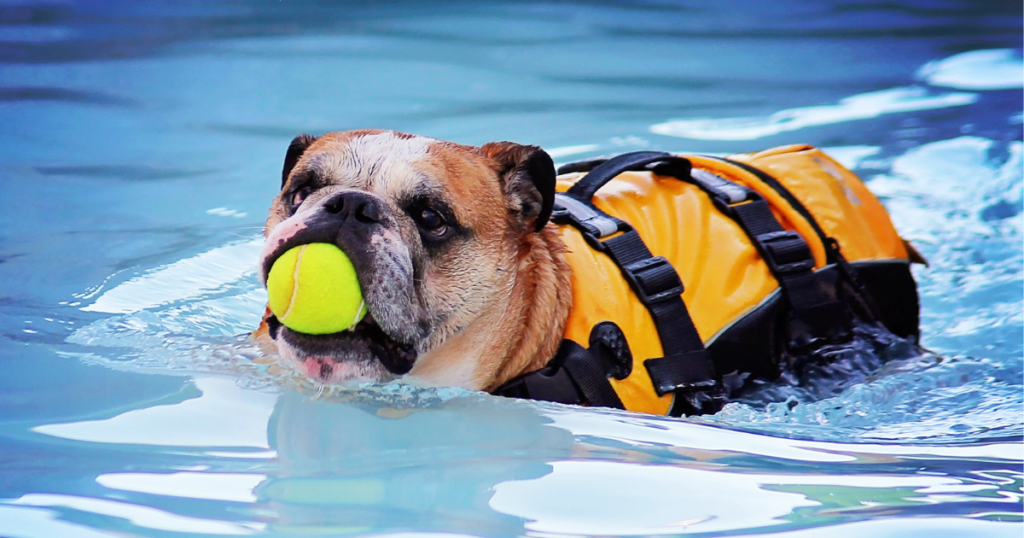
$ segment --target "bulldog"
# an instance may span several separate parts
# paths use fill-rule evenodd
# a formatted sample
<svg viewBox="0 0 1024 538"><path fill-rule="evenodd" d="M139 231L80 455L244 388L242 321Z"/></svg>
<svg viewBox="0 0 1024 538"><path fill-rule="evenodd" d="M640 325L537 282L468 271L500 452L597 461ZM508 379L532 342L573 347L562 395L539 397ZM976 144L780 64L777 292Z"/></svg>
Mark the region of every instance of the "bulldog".
<svg viewBox="0 0 1024 538"><path fill-rule="evenodd" d="M855 175L812 146L788 146L727 158L695 155L684 158L658 153L650 161L684 168L654 168L643 174L610 174L609 167L647 154L627 154L609 160L604 172L558 178L551 157L539 147L500 141L475 147L390 131L360 130L294 138L286 153L280 194L274 199L266 225L260 272L265 283L274 261L292 248L309 243L334 243L353 263L369 314L351 329L327 335L302 334L282 325L268 309L255 338L314 380L327 384L356 379L383 382L398 378L425 386L451 386L517 396L527 373L541 400L554 382L586 392L583 402L657 413L704 412L721 404L725 396L699 387L735 390L745 375L771 380L790 366L802 367L859 349L848 340L854 337L888 347L895 337L915 341L918 333L918 297L909 263L923 260L895 231L884 207ZM623 219L616 222L570 197L614 176L616 182L596 196ZM591 234L563 233L566 213ZM789 187L748 163L756 162L786 176ZM556 205L556 180L569 196L558 197L556 224L548 222ZM814 202L817 220L795 195ZM651 322L656 310L674 314ZM691 286L684 306L682 281ZM746 174L746 179L724 179L731 174ZM662 398L672 391L685 399Z"/></svg>
<svg viewBox="0 0 1024 538"><path fill-rule="evenodd" d="M351 330L325 335L300 334L279 323L269 311L254 336L311 378L327 384L354 379L383 382L403 376L417 384L491 390L522 373L540 369L557 351L571 306L570 271L558 231L546 225L552 210L556 177L551 157L539 147L500 141L475 147L390 131L360 130L294 138L286 153L280 194L274 199L264 231L266 242L261 254L260 273L264 282L275 259L294 246L316 242L334 243L353 260L369 314Z"/></svg>

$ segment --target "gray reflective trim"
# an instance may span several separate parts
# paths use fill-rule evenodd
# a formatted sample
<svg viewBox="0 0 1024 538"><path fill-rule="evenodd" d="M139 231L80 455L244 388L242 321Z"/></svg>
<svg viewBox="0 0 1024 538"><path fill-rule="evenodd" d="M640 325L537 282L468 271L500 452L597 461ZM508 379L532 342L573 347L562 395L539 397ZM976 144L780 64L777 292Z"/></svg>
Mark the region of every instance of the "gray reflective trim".
<svg viewBox="0 0 1024 538"><path fill-rule="evenodd" d="M555 205L565 209L577 220L599 230L598 238L602 238L608 236L618 231L618 224L613 220L595 211L583 203L567 195L557 193L555 196Z"/></svg>
<svg viewBox="0 0 1024 538"><path fill-rule="evenodd" d="M738 315L726 325L705 342L705 348L710 348L717 340L721 336L735 325L741 321L747 316L771 302L777 296L781 293L781 288L777 287L760 301L756 304Z"/></svg>
<svg viewBox="0 0 1024 538"><path fill-rule="evenodd" d="M708 189L720 194L731 204L738 203L747 200L749 193L748 189L718 176L705 170L694 168L691 172L691 177L696 181L700 183Z"/></svg>
<svg viewBox="0 0 1024 538"><path fill-rule="evenodd" d="M748 315L767 304L777 295L781 292L781 288L777 287L760 301L753 306L737 316L705 342L705 347L708 348L717 341L719 337ZM869 266L881 264L895 264L910 265L909 260L897 259L884 259L880 260L864 260L849 262L851 266ZM829 264L814 270L815 273L835 267L835 264Z"/></svg>

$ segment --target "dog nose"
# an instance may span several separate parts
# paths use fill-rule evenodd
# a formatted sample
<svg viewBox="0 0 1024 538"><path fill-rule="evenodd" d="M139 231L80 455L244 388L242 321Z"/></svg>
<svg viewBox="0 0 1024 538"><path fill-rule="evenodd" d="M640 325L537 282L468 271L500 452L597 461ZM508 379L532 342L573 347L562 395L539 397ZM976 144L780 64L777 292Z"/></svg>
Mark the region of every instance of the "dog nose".
<svg viewBox="0 0 1024 538"><path fill-rule="evenodd" d="M378 204L372 199L360 203L355 210L355 218L360 221L366 223L380 223L380 216Z"/></svg>
<svg viewBox="0 0 1024 538"><path fill-rule="evenodd" d="M379 203L373 196L365 193L348 191L336 194L323 204L323 211L337 216L343 220L353 219L358 222L365 224L377 224L381 222L381 211Z"/></svg>

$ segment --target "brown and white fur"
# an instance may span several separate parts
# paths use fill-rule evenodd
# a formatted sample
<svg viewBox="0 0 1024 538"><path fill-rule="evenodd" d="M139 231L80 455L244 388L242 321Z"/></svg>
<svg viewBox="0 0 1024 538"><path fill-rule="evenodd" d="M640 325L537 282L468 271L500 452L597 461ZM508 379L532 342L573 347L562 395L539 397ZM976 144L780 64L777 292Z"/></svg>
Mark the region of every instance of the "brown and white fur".
<svg viewBox="0 0 1024 538"><path fill-rule="evenodd" d="M281 192L273 202L265 228L266 245L261 255L261 276L264 280L275 259L293 246L314 242L333 242L352 259L370 314L352 330L329 335L300 334L283 326L269 312L255 336L314 379L327 383L353 379L384 381L401 377L419 384L489 390L522 373L541 368L556 352L571 307L570 270L564 256L565 248L555 227L546 225L554 197L555 173L551 158L538 147L501 142L475 147L390 131L364 130L332 133L316 138L304 134L293 140L285 159Z"/></svg>

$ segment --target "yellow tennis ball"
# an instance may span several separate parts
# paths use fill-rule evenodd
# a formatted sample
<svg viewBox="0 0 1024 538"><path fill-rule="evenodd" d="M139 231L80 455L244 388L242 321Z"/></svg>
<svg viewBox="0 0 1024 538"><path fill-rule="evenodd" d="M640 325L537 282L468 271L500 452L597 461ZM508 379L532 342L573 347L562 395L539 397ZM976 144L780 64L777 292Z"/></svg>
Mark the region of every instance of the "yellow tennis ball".
<svg viewBox="0 0 1024 538"><path fill-rule="evenodd" d="M267 278L267 286L270 309L282 324L297 332L316 335L336 333L347 329L359 322L367 312L354 267L348 256L332 243L313 243L292 248L279 257L274 263Z"/></svg>

